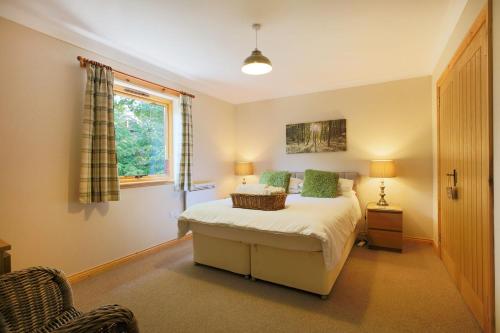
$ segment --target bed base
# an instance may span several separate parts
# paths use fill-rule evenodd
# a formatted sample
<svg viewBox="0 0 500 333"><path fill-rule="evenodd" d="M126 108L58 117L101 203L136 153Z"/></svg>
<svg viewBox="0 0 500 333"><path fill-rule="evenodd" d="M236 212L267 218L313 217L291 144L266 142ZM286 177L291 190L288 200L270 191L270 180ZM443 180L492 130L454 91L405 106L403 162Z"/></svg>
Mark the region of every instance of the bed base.
<svg viewBox="0 0 500 333"><path fill-rule="evenodd" d="M222 269L246 276L251 276L250 261L250 246L242 242L212 237L202 234L193 232L193 256L194 262Z"/></svg>
<svg viewBox="0 0 500 333"><path fill-rule="evenodd" d="M322 252L286 250L258 244L248 244L236 241L213 237L193 232L193 250L195 262L252 277L252 280L259 279L318 294L324 299L328 296L348 257L356 239L357 233L353 232L349 237L345 245L340 259L336 266L330 270L325 269Z"/></svg>

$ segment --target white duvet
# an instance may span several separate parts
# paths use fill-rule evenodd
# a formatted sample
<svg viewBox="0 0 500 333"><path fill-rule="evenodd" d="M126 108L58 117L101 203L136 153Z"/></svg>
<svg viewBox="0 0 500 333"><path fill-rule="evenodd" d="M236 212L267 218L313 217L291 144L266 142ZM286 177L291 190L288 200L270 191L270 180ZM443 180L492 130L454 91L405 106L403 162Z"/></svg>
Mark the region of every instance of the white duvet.
<svg viewBox="0 0 500 333"><path fill-rule="evenodd" d="M289 194L286 201L286 208L278 211L264 211L233 208L231 199L227 199L212 201L195 205L183 212L178 221L179 237L184 236L190 229L191 222L222 226L280 234L297 235L318 238L321 242L325 265L327 269L333 268L340 258L346 240L354 230L362 215L359 202L354 192L334 198L315 198L303 197L299 194Z"/></svg>

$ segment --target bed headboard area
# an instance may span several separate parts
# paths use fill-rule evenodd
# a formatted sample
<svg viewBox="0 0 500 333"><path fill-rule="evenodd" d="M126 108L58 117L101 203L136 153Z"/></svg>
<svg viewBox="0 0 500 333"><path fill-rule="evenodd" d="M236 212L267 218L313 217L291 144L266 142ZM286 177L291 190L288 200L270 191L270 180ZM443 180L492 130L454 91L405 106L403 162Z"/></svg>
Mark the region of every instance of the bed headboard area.
<svg viewBox="0 0 500 333"><path fill-rule="evenodd" d="M357 172L349 171L345 172L341 172L333 171L337 173L338 173L340 178L342 178L349 179L354 181L354 189L356 188L359 176L359 173ZM300 179L304 179L304 172L291 172L291 177L299 178Z"/></svg>

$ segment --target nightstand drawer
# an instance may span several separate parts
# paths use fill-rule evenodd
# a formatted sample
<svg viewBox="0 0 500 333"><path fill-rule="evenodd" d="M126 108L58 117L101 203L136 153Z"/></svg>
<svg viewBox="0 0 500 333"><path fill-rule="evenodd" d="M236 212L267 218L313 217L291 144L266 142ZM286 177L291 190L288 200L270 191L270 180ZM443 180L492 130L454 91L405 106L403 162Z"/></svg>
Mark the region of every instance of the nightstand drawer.
<svg viewBox="0 0 500 333"><path fill-rule="evenodd" d="M370 247L378 247L395 249L400 250L402 249L402 233L395 231L388 231L368 229L368 239Z"/></svg>
<svg viewBox="0 0 500 333"><path fill-rule="evenodd" d="M378 211L368 211L368 218L369 228L381 229L386 230L402 231L402 213L386 213Z"/></svg>

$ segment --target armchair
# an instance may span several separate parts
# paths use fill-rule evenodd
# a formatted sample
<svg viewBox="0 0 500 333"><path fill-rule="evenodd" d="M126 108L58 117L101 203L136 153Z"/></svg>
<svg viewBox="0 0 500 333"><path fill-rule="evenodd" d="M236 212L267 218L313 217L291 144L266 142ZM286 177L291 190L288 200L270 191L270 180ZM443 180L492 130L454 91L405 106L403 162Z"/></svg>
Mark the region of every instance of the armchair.
<svg viewBox="0 0 500 333"><path fill-rule="evenodd" d="M0 276L0 332L13 333L29 332L44 333L52 332L63 333L139 333L134 314L127 308L117 305L106 305L87 313L83 313L74 308L73 304L71 287L62 273L55 269L40 267L34 267L6 274Z"/></svg>

